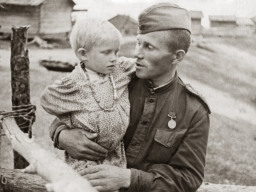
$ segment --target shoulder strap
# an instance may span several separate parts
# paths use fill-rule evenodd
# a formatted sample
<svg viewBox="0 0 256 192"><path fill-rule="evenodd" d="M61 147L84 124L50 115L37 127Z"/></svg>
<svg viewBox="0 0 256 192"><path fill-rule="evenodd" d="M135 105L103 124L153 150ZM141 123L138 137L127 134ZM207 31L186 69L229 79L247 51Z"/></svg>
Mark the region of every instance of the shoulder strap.
<svg viewBox="0 0 256 192"><path fill-rule="evenodd" d="M207 110L210 115L211 113L211 111L209 106L208 103L207 103L205 98L197 91L189 84L185 84L179 77L179 79L181 83L187 91L187 92L191 94L200 100L201 102Z"/></svg>

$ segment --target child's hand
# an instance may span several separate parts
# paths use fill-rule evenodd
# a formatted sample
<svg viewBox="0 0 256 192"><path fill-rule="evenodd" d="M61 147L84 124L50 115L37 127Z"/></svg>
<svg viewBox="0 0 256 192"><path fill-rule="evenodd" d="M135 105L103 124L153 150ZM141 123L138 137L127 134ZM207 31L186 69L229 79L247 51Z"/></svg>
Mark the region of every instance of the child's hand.
<svg viewBox="0 0 256 192"><path fill-rule="evenodd" d="M91 133L86 131L82 129L64 129L59 135L59 145L61 148L66 150L71 157L76 159L83 160L83 159L95 161L95 160L99 160L103 159L107 156L108 150L107 150L96 143L93 140L97 138L97 133Z"/></svg>

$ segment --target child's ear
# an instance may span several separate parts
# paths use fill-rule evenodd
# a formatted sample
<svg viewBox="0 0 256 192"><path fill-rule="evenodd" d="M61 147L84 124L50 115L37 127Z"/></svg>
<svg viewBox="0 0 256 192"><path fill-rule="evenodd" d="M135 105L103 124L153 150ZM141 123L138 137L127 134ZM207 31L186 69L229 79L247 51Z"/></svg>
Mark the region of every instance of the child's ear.
<svg viewBox="0 0 256 192"><path fill-rule="evenodd" d="M82 48L79 48L77 51L77 55L81 62L82 61L88 60L87 56L87 52L86 49Z"/></svg>

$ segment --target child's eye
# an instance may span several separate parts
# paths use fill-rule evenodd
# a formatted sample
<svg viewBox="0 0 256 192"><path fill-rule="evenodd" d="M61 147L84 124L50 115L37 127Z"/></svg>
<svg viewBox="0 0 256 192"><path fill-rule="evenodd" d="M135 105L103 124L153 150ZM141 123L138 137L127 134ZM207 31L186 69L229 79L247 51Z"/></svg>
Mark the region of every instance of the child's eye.
<svg viewBox="0 0 256 192"><path fill-rule="evenodd" d="M101 52L106 55L110 54L112 52L109 50Z"/></svg>

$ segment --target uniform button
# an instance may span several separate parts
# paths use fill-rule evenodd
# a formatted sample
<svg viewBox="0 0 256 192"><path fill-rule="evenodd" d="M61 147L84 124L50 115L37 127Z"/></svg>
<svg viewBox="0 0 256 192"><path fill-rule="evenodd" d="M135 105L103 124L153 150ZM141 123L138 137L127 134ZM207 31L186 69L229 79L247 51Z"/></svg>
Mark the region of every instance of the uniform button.
<svg viewBox="0 0 256 192"><path fill-rule="evenodd" d="M137 142L134 142L130 144L133 146L137 146L141 145Z"/></svg>
<svg viewBox="0 0 256 192"><path fill-rule="evenodd" d="M153 103L155 100L151 98L150 100L149 98L149 103Z"/></svg>

